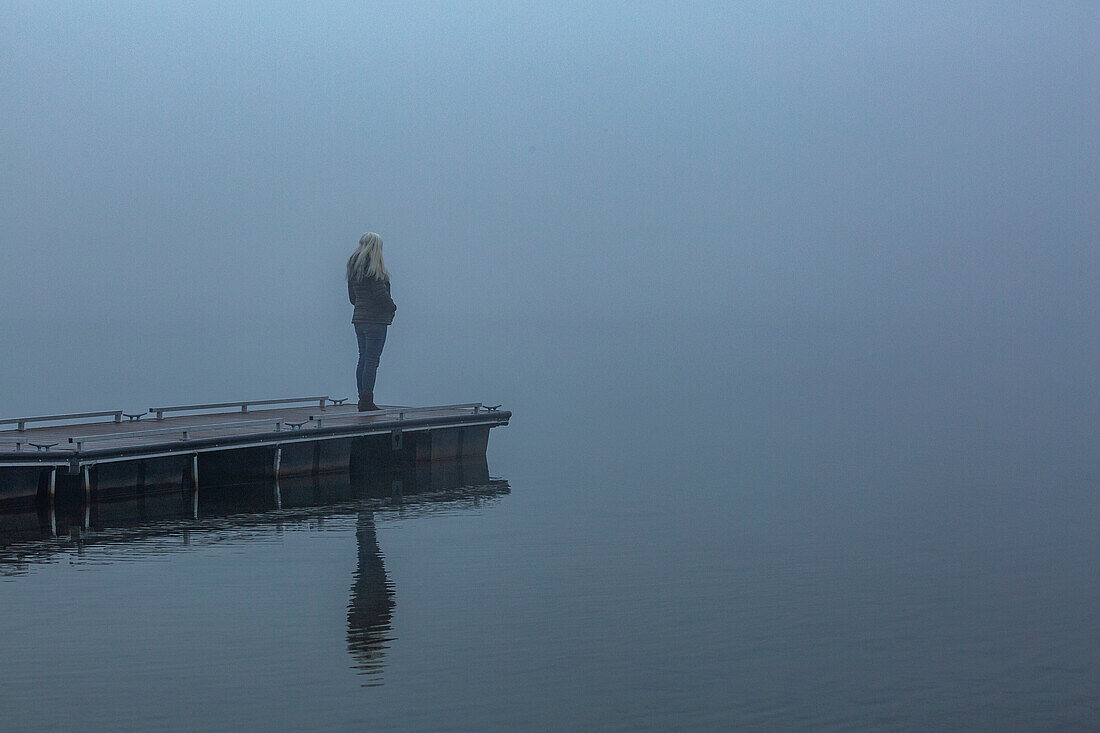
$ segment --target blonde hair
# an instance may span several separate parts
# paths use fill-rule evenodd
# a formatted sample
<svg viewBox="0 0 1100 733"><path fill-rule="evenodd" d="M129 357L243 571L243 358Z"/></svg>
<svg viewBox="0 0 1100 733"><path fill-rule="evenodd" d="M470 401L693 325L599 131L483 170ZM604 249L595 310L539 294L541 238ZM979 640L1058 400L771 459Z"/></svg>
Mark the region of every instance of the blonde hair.
<svg viewBox="0 0 1100 733"><path fill-rule="evenodd" d="M382 252L383 242L381 237L373 232L367 232L361 236L357 250L352 254L347 263L346 276L349 281L360 280L368 277L389 281L389 275L384 263Z"/></svg>

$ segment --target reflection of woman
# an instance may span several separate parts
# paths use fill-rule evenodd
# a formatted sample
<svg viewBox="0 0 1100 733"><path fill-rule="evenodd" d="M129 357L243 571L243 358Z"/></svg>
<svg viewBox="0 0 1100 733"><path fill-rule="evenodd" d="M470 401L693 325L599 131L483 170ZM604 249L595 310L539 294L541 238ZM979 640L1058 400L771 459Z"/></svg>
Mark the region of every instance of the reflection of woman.
<svg viewBox="0 0 1100 733"><path fill-rule="evenodd" d="M390 293L389 275L385 267L382 255L383 241L377 233L367 232L360 238L358 247L348 260L346 271L349 299L354 308L352 320L358 341L359 357L356 373L359 411L379 410L373 399L375 381L381 354L385 343L388 325L392 324L396 308Z"/></svg>
<svg viewBox="0 0 1100 733"><path fill-rule="evenodd" d="M378 676L382 672L384 651L390 639L388 635L394 606L393 589L387 579L380 549L377 542L373 512L365 509L359 515L356 530L356 537L358 549L358 564L348 609L348 648L356 662L356 666L367 675Z"/></svg>

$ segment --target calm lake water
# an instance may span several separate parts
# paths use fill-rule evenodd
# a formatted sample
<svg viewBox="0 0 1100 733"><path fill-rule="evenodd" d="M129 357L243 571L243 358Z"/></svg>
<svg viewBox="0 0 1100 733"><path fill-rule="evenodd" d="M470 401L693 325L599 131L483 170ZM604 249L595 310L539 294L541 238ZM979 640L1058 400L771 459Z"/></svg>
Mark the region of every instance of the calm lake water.
<svg viewBox="0 0 1100 733"><path fill-rule="evenodd" d="M199 496L198 513L183 494L95 509L90 533L43 537L33 517L7 518L0 545L0 728L7 730L471 729L1080 730L1100 728L1100 508L1091 340L986 323L913 325L791 323L679 329L671 342L645 328L611 330L578 348L569 329L488 339L485 362L514 421L492 433L487 462L445 467L419 480L362 491L335 477L282 490L279 509L269 486ZM568 343L569 362L552 359Z"/></svg>

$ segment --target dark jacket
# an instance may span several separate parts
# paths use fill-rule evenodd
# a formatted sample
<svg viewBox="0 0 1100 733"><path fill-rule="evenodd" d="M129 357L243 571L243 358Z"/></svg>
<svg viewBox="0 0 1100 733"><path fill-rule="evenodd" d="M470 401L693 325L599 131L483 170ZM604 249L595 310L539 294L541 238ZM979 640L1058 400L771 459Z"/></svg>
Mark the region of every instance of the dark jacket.
<svg viewBox="0 0 1100 733"><path fill-rule="evenodd" d="M350 302L355 306L352 319L352 323L366 323L391 324L397 308L390 294L390 281L367 277L362 279L348 282L348 293Z"/></svg>

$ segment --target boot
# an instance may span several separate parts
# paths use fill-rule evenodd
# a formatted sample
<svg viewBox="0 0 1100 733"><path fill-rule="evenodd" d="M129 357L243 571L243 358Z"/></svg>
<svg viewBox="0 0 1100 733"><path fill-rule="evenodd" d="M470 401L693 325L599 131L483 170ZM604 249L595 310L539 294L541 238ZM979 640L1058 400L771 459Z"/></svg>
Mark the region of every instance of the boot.
<svg viewBox="0 0 1100 733"><path fill-rule="evenodd" d="M371 400L361 395L359 398L357 407L359 412L368 411L370 408Z"/></svg>
<svg viewBox="0 0 1100 733"><path fill-rule="evenodd" d="M373 402L373 393L369 393L366 395L360 397L358 404L358 411L362 412L367 411L377 411L381 409Z"/></svg>

